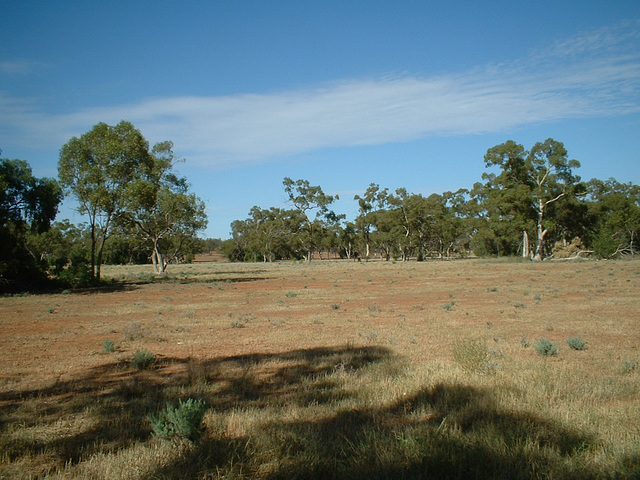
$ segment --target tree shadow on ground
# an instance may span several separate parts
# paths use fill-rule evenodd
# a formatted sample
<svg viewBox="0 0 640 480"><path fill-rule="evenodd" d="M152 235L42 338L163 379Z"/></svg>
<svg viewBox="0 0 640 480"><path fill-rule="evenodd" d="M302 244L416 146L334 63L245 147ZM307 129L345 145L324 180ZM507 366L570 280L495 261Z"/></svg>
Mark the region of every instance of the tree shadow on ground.
<svg viewBox="0 0 640 480"><path fill-rule="evenodd" d="M77 428L62 428L54 434L8 437L0 437L0 450L4 450L7 460L44 454L52 458L51 468L75 464L94 453L115 451L149 438L151 431L147 416L183 396L200 397L215 411L271 405L326 403L342 398L346 395L337 384L322 378L337 369L357 370L390 357L391 351L378 347L347 347L303 349L271 354L253 354L205 359L158 357L155 365L147 370L136 370L128 361L114 362L89 369L86 374L68 381L59 381L44 388L0 392L0 429L5 430L11 425L31 430L51 430L63 420L83 416L95 419Z"/></svg>
<svg viewBox="0 0 640 480"><path fill-rule="evenodd" d="M492 389L472 387L461 383L438 383L386 404L377 405L373 402L342 402L359 394L348 387L349 379L382 362L401 363L388 348L376 347L345 347L303 349L271 354L253 354L205 359L161 357L154 368L137 372L126 362L106 364L89 370L86 375L67 382L59 382L46 388L0 393L0 413L3 424L21 425L25 429L56 425L59 420L85 416L86 424L48 436L2 439L6 459L31 458L47 454L51 459L50 469L81 463L95 453L116 452L152 437L148 415L183 397L204 399L210 411L223 416L228 412L269 409L284 412L287 408L317 406L322 413L311 420L285 416L264 417L247 432L208 431L201 440L150 473L150 478L234 478L299 479L355 478L380 479L439 478L579 479L612 478L637 478L640 460L634 456L622 459L614 472L585 461L597 445L597 438L534 413L501 408ZM393 377L393 367L384 371ZM32 471L33 476L47 472Z"/></svg>
<svg viewBox="0 0 640 480"><path fill-rule="evenodd" d="M327 418L311 421L272 422L246 438L211 439L200 444L187 455L155 472L156 478L172 478L179 471L186 478L197 478L202 469L202 460L209 457L208 468L214 472L237 454L256 457L240 460L256 469L245 477L250 478L260 470L260 479L320 479L341 478L392 479L466 479L470 478L519 479L553 478L564 479L589 479L602 478L602 472L596 472L570 458L597 445L595 438L536 415L501 411L497 406L492 391L456 384L441 383L394 403L371 408L340 410ZM265 472L260 466L269 464L269 456L284 459ZM200 471L192 470L191 466L198 464ZM637 465L630 465L630 471L637 471ZM614 478L634 478L622 474Z"/></svg>

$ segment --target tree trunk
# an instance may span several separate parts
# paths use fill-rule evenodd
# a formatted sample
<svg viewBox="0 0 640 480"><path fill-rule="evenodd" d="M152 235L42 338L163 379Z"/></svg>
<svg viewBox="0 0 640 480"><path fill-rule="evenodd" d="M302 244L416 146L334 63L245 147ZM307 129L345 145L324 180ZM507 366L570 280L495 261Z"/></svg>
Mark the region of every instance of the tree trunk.
<svg viewBox="0 0 640 480"><path fill-rule="evenodd" d="M529 237L527 231L523 231L523 241L522 254L522 258L529 258L530 256L530 248Z"/></svg>
<svg viewBox="0 0 640 480"><path fill-rule="evenodd" d="M547 230L543 228L544 209L546 205L540 198L538 203L538 211L537 234L537 242L535 255L533 258L534 261L542 261L543 255L544 238L547 234Z"/></svg>
<svg viewBox="0 0 640 480"><path fill-rule="evenodd" d="M156 274L162 274L166 272L166 263L161 252L158 247L157 242L154 242L154 246L152 256L152 261L154 268Z"/></svg>
<svg viewBox="0 0 640 480"><path fill-rule="evenodd" d="M537 243L535 256L533 258L534 261L542 261L543 257L543 253L544 239L548 231L548 229L542 230L542 226L543 225L539 224L538 229L538 243Z"/></svg>

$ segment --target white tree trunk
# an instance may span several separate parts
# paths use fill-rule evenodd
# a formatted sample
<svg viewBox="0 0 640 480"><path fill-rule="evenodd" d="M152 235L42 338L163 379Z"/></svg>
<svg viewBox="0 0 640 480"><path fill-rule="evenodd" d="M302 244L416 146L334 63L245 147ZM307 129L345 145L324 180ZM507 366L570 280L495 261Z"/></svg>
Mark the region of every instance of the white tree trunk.
<svg viewBox="0 0 640 480"><path fill-rule="evenodd" d="M530 256L530 248L529 237L527 231L525 231L527 230L523 231L523 243L522 258L529 258Z"/></svg>

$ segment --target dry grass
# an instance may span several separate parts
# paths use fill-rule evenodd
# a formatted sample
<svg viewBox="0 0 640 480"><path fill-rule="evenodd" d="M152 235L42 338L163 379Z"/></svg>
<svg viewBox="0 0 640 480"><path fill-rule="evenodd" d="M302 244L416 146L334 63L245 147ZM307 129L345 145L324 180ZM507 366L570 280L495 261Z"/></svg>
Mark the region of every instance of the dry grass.
<svg viewBox="0 0 640 480"><path fill-rule="evenodd" d="M170 275L155 282L149 267L105 267L103 274L124 281L105 291L0 298L0 425L0 478L358 478L638 478L640 474L640 370L638 301L640 262L531 263L488 261L401 263L331 261L306 264L201 264L172 267ZM207 402L204 434L197 444L163 442L152 435L148 417L187 397ZM156 363L148 370L135 369L130 360L137 349L154 353ZM542 337L561 346L557 357L538 356L533 346ZM587 350L572 350L565 340L578 335L587 342ZM107 338L118 347L113 354L102 349ZM469 346L483 345L481 359Z"/></svg>

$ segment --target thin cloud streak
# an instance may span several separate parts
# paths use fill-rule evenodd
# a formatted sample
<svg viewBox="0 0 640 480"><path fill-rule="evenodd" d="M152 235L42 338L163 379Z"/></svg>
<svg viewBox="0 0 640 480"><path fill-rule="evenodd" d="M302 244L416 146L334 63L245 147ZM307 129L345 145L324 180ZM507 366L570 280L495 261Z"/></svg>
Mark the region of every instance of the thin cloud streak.
<svg viewBox="0 0 640 480"><path fill-rule="evenodd" d="M640 111L640 37L637 21L608 28L553 45L546 54L538 52L511 64L490 65L455 74L428 77L404 76L342 81L319 88L267 94L249 94L218 97L184 97L149 99L130 105L90 109L70 114L46 114L38 111L35 104L0 95L0 127L26 144L41 141L59 147L72 136L81 134L99 121L115 123L122 119L130 120L152 141L172 139L178 152L196 163L220 168L251 163L263 163L282 155L292 155L329 147L342 147L410 141L431 136L479 134L503 131L521 126L564 119L623 115Z"/></svg>

